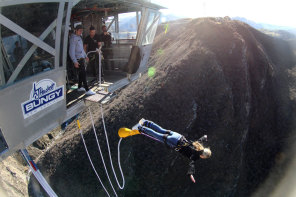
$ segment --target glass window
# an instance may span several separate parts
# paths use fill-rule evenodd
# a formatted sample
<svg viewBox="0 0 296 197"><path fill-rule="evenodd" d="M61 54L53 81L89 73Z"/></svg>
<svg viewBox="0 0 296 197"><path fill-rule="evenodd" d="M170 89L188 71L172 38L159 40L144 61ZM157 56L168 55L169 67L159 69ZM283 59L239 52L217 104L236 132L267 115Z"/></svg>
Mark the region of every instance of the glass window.
<svg viewBox="0 0 296 197"><path fill-rule="evenodd" d="M136 38L137 34L138 27L137 24L137 16L136 12L132 12L128 13L123 13L118 15L119 31L118 36L117 33L115 31L115 21L113 22L108 31L109 32L111 33L113 39L117 41L118 39L118 43L123 44L133 44ZM105 25L108 27L111 23L114 18L114 16L110 16L102 20L105 21ZM138 12L139 23L140 23L141 17L141 12Z"/></svg>
<svg viewBox="0 0 296 197"><path fill-rule="evenodd" d="M119 14L119 39L136 39L137 31L137 23L136 12L131 12L133 13L129 13Z"/></svg>
<svg viewBox="0 0 296 197"><path fill-rule="evenodd" d="M37 74L43 72L50 70L54 68L54 56L53 56L42 49L38 47L26 63L22 69L19 73L15 81L18 81L23 79Z"/></svg>
<svg viewBox="0 0 296 197"><path fill-rule="evenodd" d="M33 44L27 43L26 39L25 39L20 36L15 34L12 34L12 35L4 37L2 37L2 49L3 59L5 60L6 64L11 64L13 68L13 71L17 66L17 65L20 61L25 53L26 53L29 47ZM7 59L5 58L8 57Z"/></svg>
<svg viewBox="0 0 296 197"><path fill-rule="evenodd" d="M116 36L115 27L115 21L114 21L108 30L108 32L110 32L113 39L117 38L116 37L115 34ZM104 22L105 20L105 24L107 28L108 28L112 21L113 21L114 17L115 16L110 16L108 17L103 19Z"/></svg>
<svg viewBox="0 0 296 197"><path fill-rule="evenodd" d="M3 65L0 65L1 82L0 87L5 87L6 84L11 84L15 82L42 72L50 70L54 68L54 56L53 56L42 49L33 47L32 43L23 37L6 27L2 25L0 27L0 43L1 47L0 54L0 61ZM58 3L46 3L42 4L30 4L2 7L1 13L10 20L26 30L36 37L40 36L57 17L58 7ZM54 27L43 41L54 49L55 47L56 31ZM31 49L35 48L35 51Z"/></svg>
<svg viewBox="0 0 296 197"><path fill-rule="evenodd" d="M59 4L57 3L38 3L34 4L24 4L11 6L3 7L1 13L6 17L29 32L33 34L38 37L42 34L47 27L57 18Z"/></svg>
<svg viewBox="0 0 296 197"><path fill-rule="evenodd" d="M153 12L149 12L148 21L146 27L145 33L142 44L143 45L151 44L153 41L157 28L159 19L157 19L158 13ZM155 20L156 19L158 20Z"/></svg>

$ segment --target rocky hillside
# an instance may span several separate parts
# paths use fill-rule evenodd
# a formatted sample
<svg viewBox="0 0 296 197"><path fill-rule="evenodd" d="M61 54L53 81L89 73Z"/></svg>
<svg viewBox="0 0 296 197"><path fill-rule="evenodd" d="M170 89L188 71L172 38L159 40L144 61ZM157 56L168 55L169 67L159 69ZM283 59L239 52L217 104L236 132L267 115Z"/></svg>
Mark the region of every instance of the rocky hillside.
<svg viewBox="0 0 296 197"><path fill-rule="evenodd" d="M164 25L159 26L149 66L155 68L155 75L144 74L141 78L122 90L110 104L104 106L106 126L109 134L114 161L117 157L117 130L121 127L131 127L143 117L152 120L166 128L182 133L189 139L196 139L207 133L209 140L208 145L212 149L213 155L209 160L198 161L196 178L197 183L193 184L186 175L188 160L163 145L141 135L124 139L121 146L122 165L127 181L125 190L118 191L119 196L159 196L163 197L186 196L249 196L259 190L268 196L273 189L264 190L264 184L272 174L274 187L289 160L289 152L285 151L295 137L294 130L296 92L295 83L296 62L295 55L287 42L264 34L241 22L220 18L196 19L180 20L169 23L166 34ZM81 139L74 122L67 129L68 137L64 138L44 154L38 164L59 196L68 197L78 196L80 197L105 196L104 192L92 170L87 158ZM104 178L105 176L90 123L89 114L86 112L80 116L84 128L86 141L98 171ZM105 147L99 105L94 103L91 108L95 116L96 126L100 139L101 145ZM30 187L37 191L39 186L31 182ZM105 177L106 187L112 191ZM107 159L107 150L103 149Z"/></svg>

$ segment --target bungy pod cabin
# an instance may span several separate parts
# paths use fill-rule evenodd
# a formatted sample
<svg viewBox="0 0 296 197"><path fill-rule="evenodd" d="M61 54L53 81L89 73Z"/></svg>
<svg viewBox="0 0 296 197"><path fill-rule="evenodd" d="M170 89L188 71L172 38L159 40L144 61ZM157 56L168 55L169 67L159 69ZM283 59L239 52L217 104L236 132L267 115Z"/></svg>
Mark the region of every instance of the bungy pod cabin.
<svg viewBox="0 0 296 197"><path fill-rule="evenodd" d="M147 65L160 16L159 10L163 7L144 0L15 0L0 0L0 114L0 160L13 153L20 150L31 170L37 179L50 196L56 196L39 171L25 148L47 133L62 125L85 109L87 96L77 90L77 74L69 57L69 38L76 26L81 25L83 29L82 39L88 36L90 28L94 29L100 37L103 25L111 36L110 43L105 45L104 40L100 40L100 46L90 53L97 53L98 57L93 64L89 64L86 68L86 76L88 85L98 93L104 93L91 96L94 101L110 98L112 92L127 85L132 81L137 79L147 69ZM104 54L109 51L108 55Z"/></svg>

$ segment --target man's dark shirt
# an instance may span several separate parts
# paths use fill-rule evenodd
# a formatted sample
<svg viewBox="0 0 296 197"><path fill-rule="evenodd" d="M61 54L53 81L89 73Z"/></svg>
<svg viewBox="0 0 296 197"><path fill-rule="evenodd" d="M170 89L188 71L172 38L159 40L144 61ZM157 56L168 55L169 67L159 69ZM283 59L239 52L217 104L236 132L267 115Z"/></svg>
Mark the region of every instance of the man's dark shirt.
<svg viewBox="0 0 296 197"><path fill-rule="evenodd" d="M100 38L103 43L104 41L104 45L103 48L109 48L111 46L111 42L112 38L111 37L111 32L110 34L109 31L107 35L104 35L104 33L100 34Z"/></svg>
<svg viewBox="0 0 296 197"><path fill-rule="evenodd" d="M84 45L85 43L87 45L87 49L88 53L90 51L95 51L96 49L97 47L98 49L98 42L101 42L99 34L98 36L96 33L92 39L89 34L84 40Z"/></svg>

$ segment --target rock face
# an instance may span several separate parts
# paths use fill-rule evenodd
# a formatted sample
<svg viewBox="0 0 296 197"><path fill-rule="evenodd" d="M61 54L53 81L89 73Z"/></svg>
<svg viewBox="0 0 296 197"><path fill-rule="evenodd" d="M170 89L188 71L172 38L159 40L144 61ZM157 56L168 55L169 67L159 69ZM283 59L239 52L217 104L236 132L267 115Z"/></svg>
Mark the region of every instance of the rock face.
<svg viewBox="0 0 296 197"><path fill-rule="evenodd" d="M144 75L138 80L122 90L112 102L104 107L106 127L109 132L112 154L115 162L118 141L117 130L121 127L132 127L141 118L149 119L168 129L174 130L193 140L207 133L209 140L208 144L213 152L211 159L198 161L196 167L196 184L192 184L187 175L188 160L165 146L141 135L131 137L123 140L121 147L121 161L126 178L126 189L118 192L120 196L250 196L265 182L273 168L286 163L285 146L293 128L292 124L295 119L295 90L291 81L295 81L295 65L296 61L293 51L286 41L270 37L241 22L220 18L204 18L206 19L182 20L169 23L168 28L160 24L155 40L152 55L148 64L156 70L153 76ZM92 170L83 147L80 136L76 133L63 140L45 154L38 164L48 177L50 183L59 196L104 196L104 192ZM100 175L105 176L96 143L90 125L89 115L86 111L81 117L87 126L85 136L88 148ZM100 115L100 107L94 103L91 107L95 117L97 129L105 157L107 157ZM70 125L69 132L77 131L74 125ZM103 178L109 191L112 191L106 179ZM274 177L281 176L275 173Z"/></svg>

